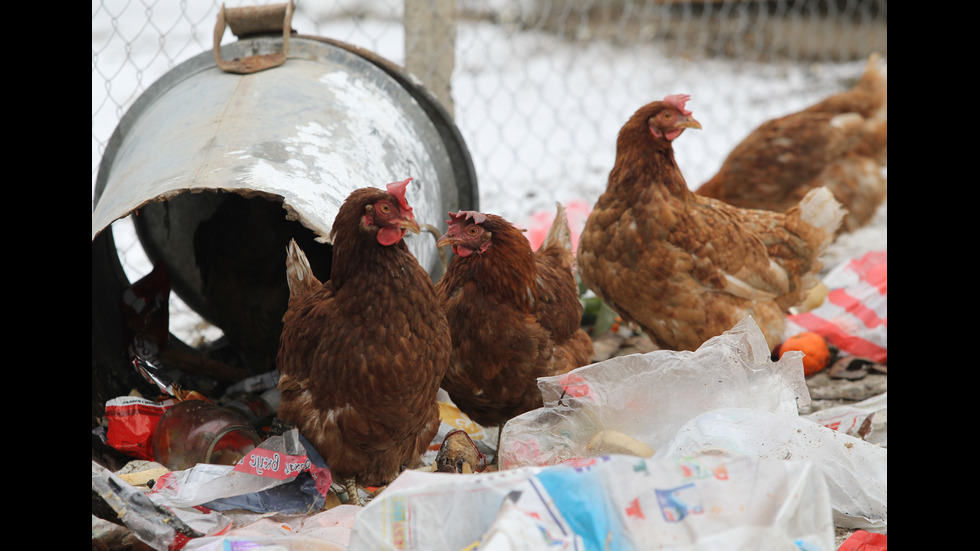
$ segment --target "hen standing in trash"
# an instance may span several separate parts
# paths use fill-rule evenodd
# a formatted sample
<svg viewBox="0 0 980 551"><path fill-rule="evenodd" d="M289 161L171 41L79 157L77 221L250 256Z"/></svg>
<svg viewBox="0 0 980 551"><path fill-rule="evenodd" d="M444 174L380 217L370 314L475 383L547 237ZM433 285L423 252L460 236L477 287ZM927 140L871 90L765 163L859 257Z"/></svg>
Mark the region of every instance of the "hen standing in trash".
<svg viewBox="0 0 980 551"><path fill-rule="evenodd" d="M818 257L831 240L844 213L827 188L812 189L799 204L784 213L736 208L723 202L692 193L674 159L672 143L686 128L702 128L686 107L687 95L674 95L639 108L622 128L618 136L616 158L605 192L599 198L580 237L578 260L582 281L625 320L639 325L659 347L693 351L710 338L721 334L750 314L765 334L771 350L781 339L786 309L803 301L821 267Z"/></svg>
<svg viewBox="0 0 980 551"><path fill-rule="evenodd" d="M570 247L570 234L564 210L559 203L555 220L544 243L534 252L523 233L506 220L496 215L467 211L450 214L448 231L437 242L438 246L451 246L455 255L436 287L452 331L453 350L443 386L459 409L482 426L500 426L512 417L542 405L542 398L536 383L536 378L560 374L589 363L593 350L591 338L580 327L583 310L573 272L574 257Z"/></svg>
<svg viewBox="0 0 980 551"><path fill-rule="evenodd" d="M404 194L411 178L387 185L387 191L365 187L352 192L340 208L332 227L333 257L331 278L322 284L311 274L304 253L291 242L287 259L287 272L291 295L284 321L277 362L282 400L277 416L286 423L293 423L324 458L335 477L343 481L352 503L359 504L356 485L386 485L404 469L421 466L420 458L436 434L440 422L436 395L448 363L450 348L449 329L430 278L402 240L406 230L421 231Z"/></svg>

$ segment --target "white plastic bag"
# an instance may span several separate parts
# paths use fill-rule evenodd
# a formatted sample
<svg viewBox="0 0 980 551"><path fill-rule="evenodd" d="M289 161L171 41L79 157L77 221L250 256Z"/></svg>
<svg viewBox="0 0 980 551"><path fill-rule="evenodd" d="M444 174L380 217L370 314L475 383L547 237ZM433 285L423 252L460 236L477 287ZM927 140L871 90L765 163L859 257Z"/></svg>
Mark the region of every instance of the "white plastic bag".
<svg viewBox="0 0 980 551"><path fill-rule="evenodd" d="M877 446L803 418L741 408L725 408L706 412L681 427L674 439L658 452L657 457L678 459L706 451L743 456L778 459L803 459L811 462L826 478L836 526L880 532L887 528L887 449Z"/></svg>
<svg viewBox="0 0 980 551"><path fill-rule="evenodd" d="M528 467L477 476L440 473L405 472L356 517L348 551L403 549L430 551L472 549L500 551L534 551L542 549L661 549L669 551L690 551L712 549L755 551L834 551L834 532L827 488L822 475L809 462L709 456L674 460L647 459L616 454L547 467Z"/></svg>
<svg viewBox="0 0 980 551"><path fill-rule="evenodd" d="M654 459L665 453L672 458L712 451L775 459L796 458L812 459L828 480L835 516L841 526L880 531L886 527L887 450L800 418L797 407L810 404L803 373L802 354L789 350L779 361L773 362L763 334L751 318L746 318L731 330L708 341L694 352L659 351L616 358L580 368L564 376L539 379L545 406L514 418L503 427L500 451L501 467L554 464L602 454L606 450L592 445L598 436L611 434L626 442L619 449L650 449ZM716 411L745 411L737 423ZM830 442L845 440L844 444L830 446Z"/></svg>
<svg viewBox="0 0 980 551"><path fill-rule="evenodd" d="M809 405L810 399L804 378L801 351L790 351L774 363L764 335L752 318L748 317L724 334L709 340L696 351L657 351L614 358L579 368L564 375L539 379L538 384L543 396L544 406L511 419L503 428L499 453L501 467L507 469L522 466L554 464L577 458L594 456L611 450L589 447L601 433L626 434L654 451L672 438L683 424L700 413L722 407L744 407L797 416L798 406Z"/></svg>
<svg viewBox="0 0 980 551"><path fill-rule="evenodd" d="M844 433L882 447L887 447L887 392L853 404L843 404L826 408L801 416L821 425Z"/></svg>
<svg viewBox="0 0 980 551"><path fill-rule="evenodd" d="M236 517L234 513L228 515L241 526L216 535L191 540L183 549L189 551L346 551L350 533L355 517L363 508L353 505L339 505L327 510L311 515L278 515L266 516L250 522Z"/></svg>

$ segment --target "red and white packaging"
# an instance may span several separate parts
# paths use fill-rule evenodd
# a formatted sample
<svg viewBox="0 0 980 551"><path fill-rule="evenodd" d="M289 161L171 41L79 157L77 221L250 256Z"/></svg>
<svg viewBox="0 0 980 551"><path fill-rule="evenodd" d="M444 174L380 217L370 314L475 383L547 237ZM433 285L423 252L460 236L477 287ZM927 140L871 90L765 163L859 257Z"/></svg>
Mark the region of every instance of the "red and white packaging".
<svg viewBox="0 0 980 551"><path fill-rule="evenodd" d="M825 337L828 342L840 349L842 354L863 357L882 364L887 364L887 251L872 251L861 257L844 262L833 269L823 278L823 283L829 290L825 300L820 306L808 312L787 316L784 339L803 331L811 331Z"/></svg>
<svg viewBox="0 0 980 551"><path fill-rule="evenodd" d="M107 423L106 444L125 454L144 460L154 460L152 444L152 436L161 417L168 409L178 402L172 398L158 402L138 397L123 396L111 399L106 403L105 412Z"/></svg>

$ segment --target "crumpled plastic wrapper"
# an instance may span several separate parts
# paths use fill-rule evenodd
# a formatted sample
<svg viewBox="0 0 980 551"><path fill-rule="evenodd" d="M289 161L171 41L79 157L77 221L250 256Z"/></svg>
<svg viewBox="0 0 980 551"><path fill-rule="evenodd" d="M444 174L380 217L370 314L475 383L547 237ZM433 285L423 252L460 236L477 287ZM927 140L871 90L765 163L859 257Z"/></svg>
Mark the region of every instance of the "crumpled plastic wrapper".
<svg viewBox="0 0 980 551"><path fill-rule="evenodd" d="M681 425L702 412L724 407L743 407L796 416L799 406L810 405L810 399L803 373L802 352L788 351L780 360L773 362L765 337L753 319L748 316L724 334L709 340L696 351L656 351L619 357L582 367L560 376L540 378L538 384L543 396L544 406L511 419L505 426L501 435L500 464L503 469L533 465L546 465L623 450L595 445L608 436L620 441L627 434L654 452L671 439Z"/></svg>
<svg viewBox="0 0 980 551"><path fill-rule="evenodd" d="M821 425L866 441L887 449L887 391L881 394L856 403L849 403L830 407L801 416Z"/></svg>
<svg viewBox="0 0 980 551"><path fill-rule="evenodd" d="M182 507L192 507L200 505L221 510L231 507L247 508L258 511L273 510L283 511L306 510L324 502L313 482L298 489L289 484L314 466L311 462L310 454L296 428L282 434L268 438L236 465L216 465L199 463L188 469L168 473L157 480L149 497L157 503ZM268 465L260 474L249 464L253 461L265 461L270 453L276 458L275 465ZM291 491L283 491L287 484L299 493Z"/></svg>
<svg viewBox="0 0 980 551"><path fill-rule="evenodd" d="M221 532L229 528L231 524L230 519L218 513L189 508L171 507L156 503L139 489L122 480L119 476L93 461L92 466L92 481L93 491L102 497L137 538L156 550L180 549L185 543L191 539Z"/></svg>

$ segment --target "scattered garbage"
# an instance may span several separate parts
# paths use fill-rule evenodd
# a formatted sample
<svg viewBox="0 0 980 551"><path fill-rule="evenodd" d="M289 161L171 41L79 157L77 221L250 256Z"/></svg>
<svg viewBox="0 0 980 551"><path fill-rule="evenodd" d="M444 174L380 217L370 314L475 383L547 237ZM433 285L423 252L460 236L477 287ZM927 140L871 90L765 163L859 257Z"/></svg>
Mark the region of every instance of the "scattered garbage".
<svg viewBox="0 0 980 551"><path fill-rule="evenodd" d="M504 426L499 453L502 469L533 465L549 465L590 457L607 450L592 449L586 444L607 430L622 433L654 451L653 458L679 458L709 454L779 459L800 458L812 460L828 481L836 525L882 531L887 527L887 450L799 416L799 407L810 403L800 351L788 351L774 363L762 333L752 318L746 318L725 334L709 340L696 351L661 351L615 358L576 369L566 375L538 379L545 406L516 417Z"/></svg>
<svg viewBox="0 0 980 551"><path fill-rule="evenodd" d="M292 513L311 513L324 506L333 479L322 458L312 449L295 428L285 433L268 438L234 465L197 464L185 470L173 471L159 478L148 495L156 502L181 507L203 506L214 510L243 509L259 513L277 512Z"/></svg>
<svg viewBox="0 0 980 551"><path fill-rule="evenodd" d="M887 448L887 392L883 393L853 404L844 404L823 409L802 416L825 427L869 442L883 448Z"/></svg>
<svg viewBox="0 0 980 551"><path fill-rule="evenodd" d="M188 469L199 463L234 465L247 453L261 442L259 435L242 414L232 409L220 407L206 400L184 400L170 407L159 420L153 435L153 458L172 470Z"/></svg>
<svg viewBox="0 0 980 551"><path fill-rule="evenodd" d="M872 533L862 530L858 530L848 537L838 549L838 551L887 551L887 534Z"/></svg>
<svg viewBox="0 0 980 551"><path fill-rule="evenodd" d="M119 397L106 403L106 443L146 466L138 473L112 473L93 461L93 491L106 501L136 538L157 550L311 549L356 551L366 549L495 550L644 548L643 542L657 541L665 549L691 551L721 544L731 550L834 551L835 527L881 536L887 529L887 394L812 411L802 350L786 350L774 361L762 332L750 317L695 351L658 351L614 357L560 376L538 379L545 406L511 419L500 432L476 425L440 392L441 427L422 461L431 468L406 471L385 488L361 490L365 507L346 505L346 492L333 481L328 464L295 428L276 435L259 429L278 400L275 372L248 377L228 387L220 401L183 389L165 369L136 356L132 367L161 391L160 398ZM198 416L181 427L188 437L176 438L172 422L184 410ZM884 540L851 539L846 549L872 551ZM233 447L214 444L223 428L241 432ZM93 537L120 538L93 517ZM878 363L856 364L870 373Z"/></svg>
<svg viewBox="0 0 980 551"><path fill-rule="evenodd" d="M808 461L707 456L664 460L615 455L575 460L545 467L525 467L474 476L406 471L356 516L348 550L460 550L467 549L525 551L545 549L650 549L654 541L663 549L680 550L710 549L743 550L833 550L834 534L829 498L822 474Z"/></svg>
<svg viewBox="0 0 980 551"><path fill-rule="evenodd" d="M825 337L827 342L837 347L843 354L863 357L879 363L887 363L887 251L871 251L858 258L848 259L831 269L822 279L822 283L828 290L826 297L821 305L807 312L788 316L784 335L785 339L802 331L812 331Z"/></svg>

